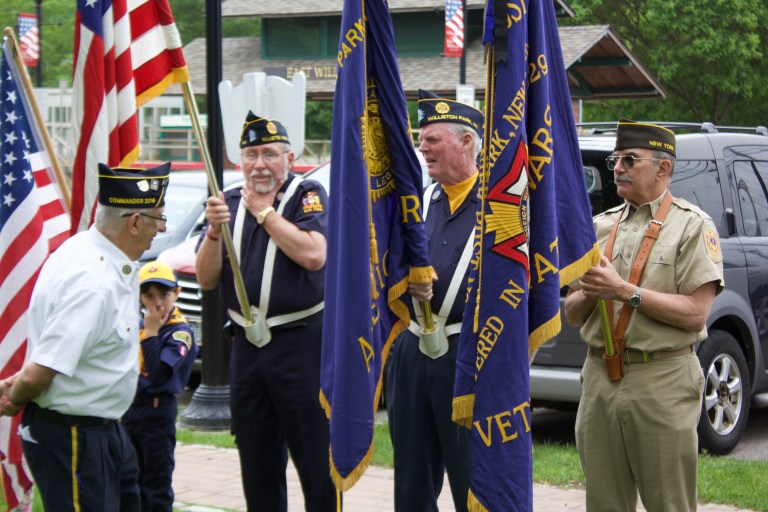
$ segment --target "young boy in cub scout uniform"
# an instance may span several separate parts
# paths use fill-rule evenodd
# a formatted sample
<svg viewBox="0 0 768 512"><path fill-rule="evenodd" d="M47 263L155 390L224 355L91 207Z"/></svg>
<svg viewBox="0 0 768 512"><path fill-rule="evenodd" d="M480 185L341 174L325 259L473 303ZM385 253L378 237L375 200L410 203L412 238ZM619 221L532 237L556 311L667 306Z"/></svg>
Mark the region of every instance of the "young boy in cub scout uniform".
<svg viewBox="0 0 768 512"><path fill-rule="evenodd" d="M620 120L615 149L607 164L614 174L618 194L626 203L595 217L594 225L604 256L569 290L564 307L569 324L582 325L581 336L590 348L582 372L582 394L576 421L576 440L587 483L587 509L591 511L635 511L638 492L647 511L694 511L697 506L697 429L704 383L703 374L693 346L707 337L706 321L716 295L724 288L722 259L716 227L708 215L683 199L673 198L668 188L675 165L675 135L661 126ZM597 299L605 299L612 313L614 334L620 329L622 308L630 315L624 334L624 350L618 354L618 369L623 369L623 377L609 378L604 360L605 347ZM658 229L658 236L648 252L639 250L646 233ZM646 260L641 279L630 279L632 265Z"/></svg>
<svg viewBox="0 0 768 512"><path fill-rule="evenodd" d="M203 290L211 290L221 282L224 300L234 323L234 335L230 363L230 400L233 432L239 453L244 491L248 509L255 511L283 511L287 510L286 467L289 450L301 481L307 511L336 512L340 499L330 478L329 457L329 425L319 401L324 269L326 255L327 195L321 184L312 180L302 180L291 173L294 157L285 128L278 121L261 118L249 113L243 128L240 144L244 186L219 197L209 197L206 208L208 226L201 238L196 260L197 278ZM222 224L230 224L234 244L258 332L246 331L235 291L232 271L220 240Z"/></svg>
<svg viewBox="0 0 768 512"><path fill-rule="evenodd" d="M419 318L395 342L387 365L386 396L390 432L394 449L395 481L395 510L399 512L422 511L437 511L437 500L441 491L446 469L456 511L466 511L469 482L469 448L470 432L451 421L457 347L463 312L476 211L478 206L478 175L476 159L481 147L483 116L478 110L459 102L438 97L431 92L420 90L418 117L421 129L419 150L427 162L429 175L438 183L427 188L423 202L430 261L439 276L434 284L411 284L409 291L415 299L430 302L438 330L436 335L423 335L423 317L417 304L412 305L410 318Z"/></svg>
<svg viewBox="0 0 768 512"><path fill-rule="evenodd" d="M100 163L98 204L93 227L66 240L45 262L35 285L28 311L28 358L19 373L0 384L0 414L12 415L24 408L21 432L24 453L47 511L100 511L139 510L138 471L134 450L118 419L127 411L134 398L138 378L139 324L138 268L134 263L149 246L157 233L165 231L164 200L171 164L144 171L137 169L112 169Z"/></svg>
<svg viewBox="0 0 768 512"><path fill-rule="evenodd" d="M130 408L123 417L122 423L135 448L138 460L142 510L171 512L173 508L174 494L172 487L172 476L175 464L174 453L176 442L176 416L178 411L176 395L184 390L197 354L197 348L192 331L186 319L175 305L181 290L171 267L165 263L154 261L146 264L139 270L140 299L145 311L140 327L139 380L137 393Z"/></svg>

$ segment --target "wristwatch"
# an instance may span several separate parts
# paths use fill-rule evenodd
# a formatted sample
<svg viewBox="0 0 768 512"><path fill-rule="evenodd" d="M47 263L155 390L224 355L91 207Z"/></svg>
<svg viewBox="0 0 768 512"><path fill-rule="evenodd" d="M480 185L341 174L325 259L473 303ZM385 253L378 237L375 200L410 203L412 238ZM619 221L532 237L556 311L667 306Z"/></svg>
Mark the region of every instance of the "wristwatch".
<svg viewBox="0 0 768 512"><path fill-rule="evenodd" d="M635 309L639 308L641 304L642 300L640 293L640 288L637 288L630 298L629 298L627 302L629 306Z"/></svg>
<svg viewBox="0 0 768 512"><path fill-rule="evenodd" d="M266 208L259 212L256 216L256 220L259 225L262 225L265 221L267 217L270 213L275 211L274 207L271 206Z"/></svg>

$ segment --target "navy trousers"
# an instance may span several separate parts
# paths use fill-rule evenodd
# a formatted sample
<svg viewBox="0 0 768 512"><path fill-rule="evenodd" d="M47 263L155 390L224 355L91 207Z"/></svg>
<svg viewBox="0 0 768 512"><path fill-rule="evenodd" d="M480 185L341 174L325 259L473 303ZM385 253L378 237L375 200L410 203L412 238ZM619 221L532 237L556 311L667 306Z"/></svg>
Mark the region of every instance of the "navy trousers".
<svg viewBox="0 0 768 512"><path fill-rule="evenodd" d="M435 361L419 351L417 336L407 331L397 338L387 365L386 397L389 428L394 450L395 508L396 512L438 512L437 501L442 488L446 470L456 512L467 512L467 497L469 486L469 453L470 431L451 421L458 334L449 338L449 351Z"/></svg>
<svg viewBox="0 0 768 512"><path fill-rule="evenodd" d="M60 415L39 408L31 402L24 411L22 422L23 451L41 496L45 510L61 512L102 512L106 511L139 512L138 470L135 453L130 441L118 421L109 421L99 425L73 416Z"/></svg>
<svg viewBox="0 0 768 512"><path fill-rule="evenodd" d="M233 432L239 453L245 498L249 511L270 512L285 512L287 508L286 470L289 451L297 470L305 500L305 510L312 512L336 512L338 495L330 478L329 455L329 424L319 402L322 314L310 318L305 324L285 329L273 329L271 343L259 349L237 334L232 346L230 365L230 398Z"/></svg>
<svg viewBox="0 0 768 512"><path fill-rule="evenodd" d="M146 403L134 404L124 416L122 423L136 451L139 469L139 483L141 498L141 511L146 512L173 512L174 493L172 487L172 476L175 465L176 427L177 402L175 396L168 394L158 398L156 407L151 400Z"/></svg>

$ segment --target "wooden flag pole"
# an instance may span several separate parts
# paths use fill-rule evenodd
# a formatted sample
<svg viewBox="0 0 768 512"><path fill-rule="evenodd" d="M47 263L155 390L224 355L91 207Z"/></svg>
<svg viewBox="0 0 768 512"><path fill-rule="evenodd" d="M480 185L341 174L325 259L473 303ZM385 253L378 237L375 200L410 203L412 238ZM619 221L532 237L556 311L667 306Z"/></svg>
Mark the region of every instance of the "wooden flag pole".
<svg viewBox="0 0 768 512"><path fill-rule="evenodd" d="M20 71L22 83L35 119L36 124L40 133L53 170L55 174L57 184L66 207L69 212L71 205L71 198L69 190L69 181L62 171L57 157L53 149L53 145L35 97L33 87L26 71L26 67L21 57L18 44L12 28L7 27L3 30L11 46L11 51L17 66Z"/></svg>
<svg viewBox="0 0 768 512"><path fill-rule="evenodd" d="M218 197L220 193L207 145L199 120L199 114L189 82L182 82L181 84L187 108L189 112L192 126L197 140L200 152L202 156L211 194ZM238 263L230 230L228 224L223 224L222 229L222 234L233 275L237 298L246 322L253 323L253 317L248 300L240 268Z"/></svg>

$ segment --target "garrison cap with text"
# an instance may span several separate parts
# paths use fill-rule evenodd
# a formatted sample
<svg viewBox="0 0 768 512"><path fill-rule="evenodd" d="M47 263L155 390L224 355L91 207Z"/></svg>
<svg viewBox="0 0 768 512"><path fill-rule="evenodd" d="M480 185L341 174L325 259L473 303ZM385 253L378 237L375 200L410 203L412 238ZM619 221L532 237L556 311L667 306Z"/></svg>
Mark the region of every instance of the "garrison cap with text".
<svg viewBox="0 0 768 512"><path fill-rule="evenodd" d="M675 137L674 133L670 130L661 126L653 124L637 122L624 118L620 118L617 128L617 136L615 150L638 148L643 148L663 151L675 156L676 152Z"/></svg>
<svg viewBox="0 0 768 512"><path fill-rule="evenodd" d="M480 111L466 104L453 100L438 97L437 95L429 91L419 89L418 112L418 122L420 127L433 123L444 122L449 122L463 124L473 128L482 138L483 132L484 116Z"/></svg>
<svg viewBox="0 0 768 512"><path fill-rule="evenodd" d="M171 163L166 163L150 169L128 168L112 168L100 162L98 166L99 194L99 203L106 206L121 208L130 208L141 209L156 208L164 206L165 194L169 179Z"/></svg>
<svg viewBox="0 0 768 512"><path fill-rule="evenodd" d="M280 122L259 117L249 111L243 126L240 142L240 148L256 146L277 142L290 143L288 137L286 129Z"/></svg>
<svg viewBox="0 0 768 512"><path fill-rule="evenodd" d="M178 286L176 276L171 266L166 263L155 261L151 261L142 266L139 271L139 284L142 285L150 283L157 283L170 288L177 288Z"/></svg>

